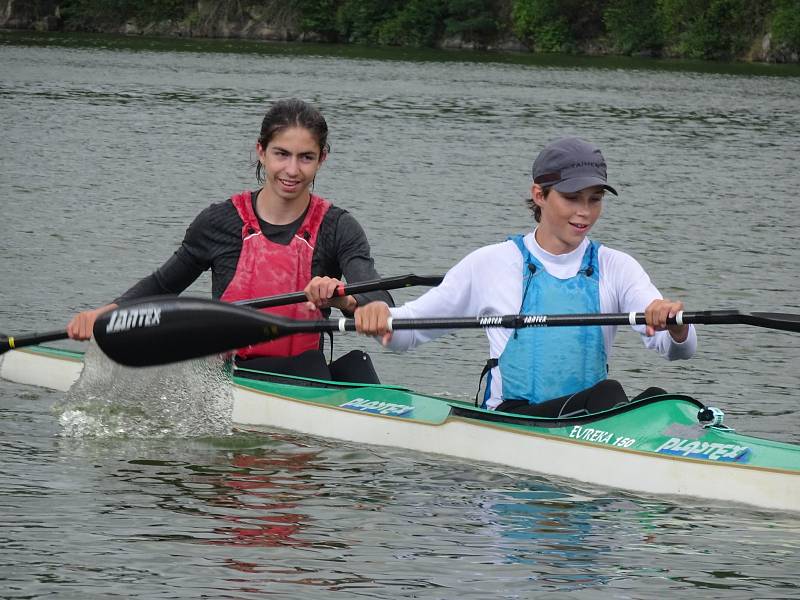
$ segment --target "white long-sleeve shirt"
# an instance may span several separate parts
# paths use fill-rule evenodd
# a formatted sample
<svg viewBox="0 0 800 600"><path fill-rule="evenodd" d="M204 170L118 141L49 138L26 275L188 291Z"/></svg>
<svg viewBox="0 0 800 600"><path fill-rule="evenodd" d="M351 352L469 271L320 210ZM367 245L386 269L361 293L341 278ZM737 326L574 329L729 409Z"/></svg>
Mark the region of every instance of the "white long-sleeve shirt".
<svg viewBox="0 0 800 600"><path fill-rule="evenodd" d="M449 270L441 284L417 299L390 309L393 318L425 318L517 314L522 304L523 282L523 257L512 240L476 249ZM632 256L601 245L598 255L600 272L599 287L601 313L642 312L652 301L663 297L640 265ZM578 248L568 254L554 255L542 249L531 232L524 237L524 243L550 274L561 279L571 278L577 274L589 240L585 239ZM697 346L696 329L691 325L686 341L678 343L664 330L651 337L645 336L645 326L633 326L641 335L645 346L656 351L669 360L686 359L694 355ZM388 348L395 351L405 351L445 334L447 330L399 330L394 332ZM503 328L486 328L490 358L499 358L514 330ZM498 367L493 368L488 408L494 408L502 402L502 377ZM603 326L606 354L609 360L617 326Z"/></svg>

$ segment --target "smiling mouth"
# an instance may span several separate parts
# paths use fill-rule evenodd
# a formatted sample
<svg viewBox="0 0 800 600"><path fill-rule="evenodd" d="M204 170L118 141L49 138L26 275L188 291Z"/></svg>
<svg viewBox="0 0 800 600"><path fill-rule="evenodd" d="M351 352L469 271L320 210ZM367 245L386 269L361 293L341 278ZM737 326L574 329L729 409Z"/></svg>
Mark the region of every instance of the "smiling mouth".
<svg viewBox="0 0 800 600"><path fill-rule="evenodd" d="M293 187L299 185L299 181L288 180L279 178L279 182L283 185L287 187Z"/></svg>
<svg viewBox="0 0 800 600"><path fill-rule="evenodd" d="M580 230L585 230L589 228L589 225L587 224L570 223L572 226Z"/></svg>

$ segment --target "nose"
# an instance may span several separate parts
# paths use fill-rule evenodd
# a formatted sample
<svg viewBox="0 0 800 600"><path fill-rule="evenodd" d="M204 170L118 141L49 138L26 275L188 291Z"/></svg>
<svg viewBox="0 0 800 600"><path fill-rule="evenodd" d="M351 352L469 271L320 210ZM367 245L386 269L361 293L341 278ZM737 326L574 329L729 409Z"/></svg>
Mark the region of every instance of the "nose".
<svg viewBox="0 0 800 600"><path fill-rule="evenodd" d="M298 157L293 156L287 161L286 168L287 174L297 174L299 170L299 162Z"/></svg>
<svg viewBox="0 0 800 600"><path fill-rule="evenodd" d="M577 210L578 214L583 215L588 215L590 211L590 202L588 198L581 198L577 206Z"/></svg>

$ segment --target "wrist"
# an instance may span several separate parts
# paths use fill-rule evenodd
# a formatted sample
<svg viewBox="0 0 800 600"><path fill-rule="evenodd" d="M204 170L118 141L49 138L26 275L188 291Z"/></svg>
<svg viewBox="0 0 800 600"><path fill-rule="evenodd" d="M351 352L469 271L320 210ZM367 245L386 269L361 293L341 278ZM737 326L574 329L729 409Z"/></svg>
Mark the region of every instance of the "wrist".
<svg viewBox="0 0 800 600"><path fill-rule="evenodd" d="M331 305L337 308L344 313L353 314L358 306L358 304L354 296L348 294L348 296L337 298L332 301Z"/></svg>
<svg viewBox="0 0 800 600"><path fill-rule="evenodd" d="M683 343L688 339L689 329L689 325L685 325L675 329L669 329L670 335L675 343Z"/></svg>

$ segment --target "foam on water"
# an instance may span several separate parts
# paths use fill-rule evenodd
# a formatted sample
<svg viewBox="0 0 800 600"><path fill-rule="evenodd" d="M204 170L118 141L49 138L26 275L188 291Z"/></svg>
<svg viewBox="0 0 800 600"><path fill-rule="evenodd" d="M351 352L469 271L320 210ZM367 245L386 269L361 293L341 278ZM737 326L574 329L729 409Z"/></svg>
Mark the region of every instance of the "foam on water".
<svg viewBox="0 0 800 600"><path fill-rule="evenodd" d="M61 435L67 437L116 437L137 438L215 436L230 434L232 425L233 391L224 360L218 357L189 361L167 366L140 368L125 367L110 361L93 342L86 351L84 368L80 377L53 409L58 414L62 430Z"/></svg>

